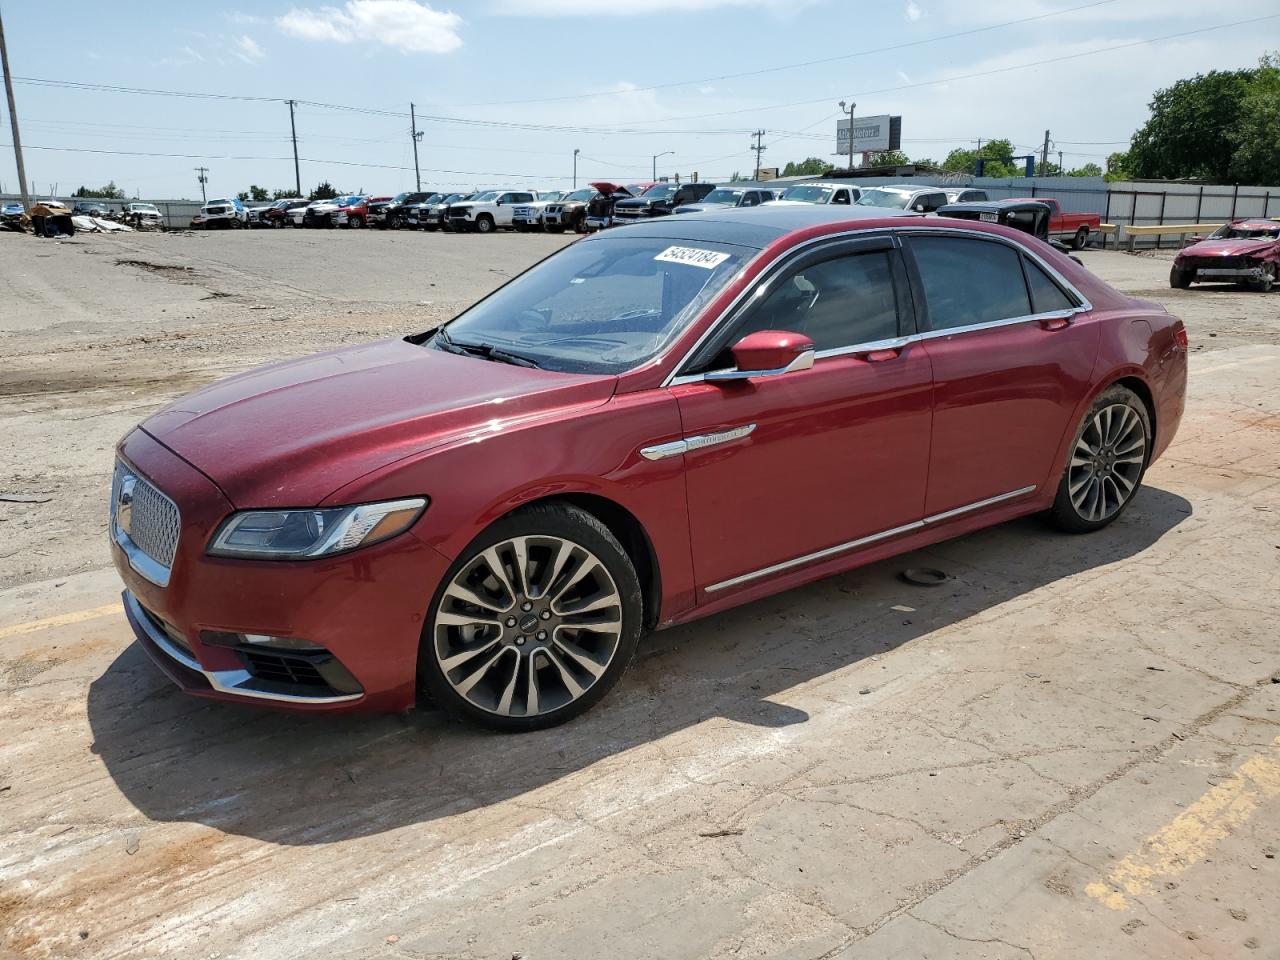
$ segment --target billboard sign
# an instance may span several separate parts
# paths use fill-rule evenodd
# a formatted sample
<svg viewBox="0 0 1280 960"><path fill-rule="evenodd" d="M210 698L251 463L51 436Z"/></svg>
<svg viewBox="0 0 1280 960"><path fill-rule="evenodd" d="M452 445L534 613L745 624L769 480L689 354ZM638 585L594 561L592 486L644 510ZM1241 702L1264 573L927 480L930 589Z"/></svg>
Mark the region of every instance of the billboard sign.
<svg viewBox="0 0 1280 960"><path fill-rule="evenodd" d="M884 115L853 119L853 151L858 152L877 152L900 149L901 141L901 117ZM850 151L849 134L851 122L848 118L837 121L836 153L848 156Z"/></svg>

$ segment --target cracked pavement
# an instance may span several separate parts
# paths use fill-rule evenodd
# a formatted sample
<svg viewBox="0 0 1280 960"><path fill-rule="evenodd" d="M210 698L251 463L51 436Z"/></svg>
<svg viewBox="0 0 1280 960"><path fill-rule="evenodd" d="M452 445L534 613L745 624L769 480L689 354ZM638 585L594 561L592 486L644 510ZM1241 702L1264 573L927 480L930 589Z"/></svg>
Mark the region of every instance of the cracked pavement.
<svg viewBox="0 0 1280 960"><path fill-rule="evenodd" d="M621 687L585 717L558 729L512 738L474 730L430 713L334 721L204 703L180 696L130 642L102 532L111 444L133 421L193 384L264 360L426 324L562 241L558 238L309 234L307 256L363 277L352 300L322 283L312 298L295 298L293 231L188 237L135 236L130 257L193 266L176 281L118 265L114 238L85 237L101 248L7 243L0 276L10 290L40 289L45 302L115 303L92 320L22 317L0 333L17 363L0 379L9 449L0 453L0 486L51 495L51 503L0 505L0 773L0 958L422 958L755 957L838 960L1280 957L1280 585L1280 297L1209 288L1160 292L1167 261L1088 251L1087 265L1133 294L1159 298L1187 320L1193 347L1188 411L1177 440L1123 520L1093 537L1061 537L1031 518L961 538L649 637ZM913 588L896 577L907 566L938 566L953 576L942 588ZM75 272L89 260L98 285L85 294ZM116 299L159 290L127 312Z"/></svg>

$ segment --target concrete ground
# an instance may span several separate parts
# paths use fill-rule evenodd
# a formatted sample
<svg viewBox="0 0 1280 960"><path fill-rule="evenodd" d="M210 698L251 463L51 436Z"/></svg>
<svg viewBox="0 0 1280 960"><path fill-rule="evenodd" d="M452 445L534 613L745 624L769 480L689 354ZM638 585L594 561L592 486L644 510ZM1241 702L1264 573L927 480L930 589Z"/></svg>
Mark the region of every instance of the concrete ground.
<svg viewBox="0 0 1280 960"><path fill-rule="evenodd" d="M0 426L0 908L0 954L36 958L654 958L753 957L966 960L981 958L1280 958L1280 412L1280 297L1219 288L1167 289L1168 257L1086 252L1088 266L1126 291L1160 301L1187 320L1193 348L1189 405L1179 436L1126 516L1100 535L1065 538L1027 519L652 636L620 688L587 716L556 730L512 738L481 732L428 713L375 719L313 720L183 698L130 642L105 544L107 478L114 441L161 403L202 382L262 361L426 327L565 241L561 237L283 232L81 238L62 244L0 234ZM912 564L942 567L955 578L939 589L909 587L895 575Z"/></svg>

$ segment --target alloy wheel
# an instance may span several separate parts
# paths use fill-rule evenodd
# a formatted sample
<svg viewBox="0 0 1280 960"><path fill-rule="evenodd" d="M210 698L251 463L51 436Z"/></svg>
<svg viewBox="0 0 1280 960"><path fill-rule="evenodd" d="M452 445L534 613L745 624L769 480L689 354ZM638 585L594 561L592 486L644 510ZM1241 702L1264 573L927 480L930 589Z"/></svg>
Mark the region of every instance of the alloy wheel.
<svg viewBox="0 0 1280 960"><path fill-rule="evenodd" d="M622 633L623 604L618 586L601 559L581 545L554 535L532 535L510 538L483 549L461 568L442 594L433 625L433 651L442 674L457 694L481 710L504 717L534 717L555 711L582 697L605 673L617 653Z"/></svg>
<svg viewBox="0 0 1280 960"><path fill-rule="evenodd" d="M1068 487L1072 507L1081 518L1094 522L1108 519L1120 510L1136 490L1145 462L1147 442L1146 429L1142 419L1132 407L1121 402L1103 407L1095 412L1077 441L1070 463Z"/></svg>

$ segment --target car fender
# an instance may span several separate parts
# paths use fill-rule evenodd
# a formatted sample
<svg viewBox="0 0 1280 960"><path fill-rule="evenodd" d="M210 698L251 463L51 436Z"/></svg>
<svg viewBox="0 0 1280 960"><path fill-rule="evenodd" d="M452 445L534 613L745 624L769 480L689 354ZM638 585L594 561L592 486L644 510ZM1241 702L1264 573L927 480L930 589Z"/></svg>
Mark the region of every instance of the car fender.
<svg viewBox="0 0 1280 960"><path fill-rule="evenodd" d="M347 484L326 499L325 504L368 502L426 495L431 503L410 533L452 561L472 540L497 519L529 503L560 497L585 496L605 499L635 518L652 548L662 595L656 600L663 621L693 606L695 598L683 458L649 460L639 453L645 447L682 437L678 404L667 390L652 390L616 396L601 405L564 411L512 424L478 428L469 435L396 462Z"/></svg>

